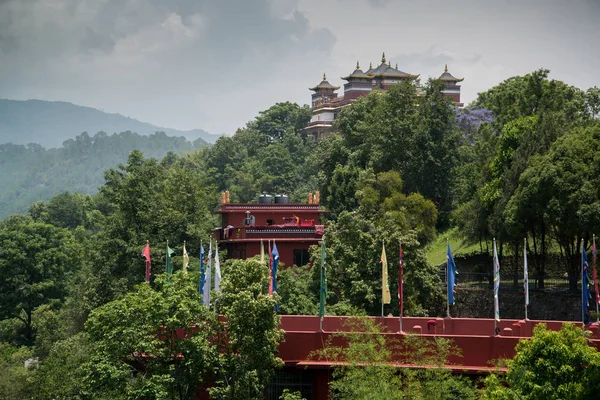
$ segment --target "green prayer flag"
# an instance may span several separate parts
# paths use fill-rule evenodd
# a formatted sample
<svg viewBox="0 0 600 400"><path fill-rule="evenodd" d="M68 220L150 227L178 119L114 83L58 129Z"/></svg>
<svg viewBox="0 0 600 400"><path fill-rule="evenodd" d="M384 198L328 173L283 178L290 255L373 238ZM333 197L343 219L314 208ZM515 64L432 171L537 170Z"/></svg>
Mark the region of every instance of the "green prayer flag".
<svg viewBox="0 0 600 400"><path fill-rule="evenodd" d="M325 308L327 293L326 268L326 254L325 237L323 236L322 244L321 249L321 266L320 285L321 289L320 290L320 298L319 317L322 318L325 314Z"/></svg>
<svg viewBox="0 0 600 400"><path fill-rule="evenodd" d="M171 263L171 256L176 252L170 248L167 243L166 258L166 267L165 269L168 277L169 276L173 273L173 267Z"/></svg>

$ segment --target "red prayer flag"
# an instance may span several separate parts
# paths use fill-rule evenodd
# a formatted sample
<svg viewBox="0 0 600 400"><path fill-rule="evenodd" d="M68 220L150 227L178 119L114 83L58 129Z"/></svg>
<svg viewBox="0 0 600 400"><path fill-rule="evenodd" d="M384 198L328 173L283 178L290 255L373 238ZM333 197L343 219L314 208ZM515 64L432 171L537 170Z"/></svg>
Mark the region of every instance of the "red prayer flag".
<svg viewBox="0 0 600 400"><path fill-rule="evenodd" d="M142 255L145 257L146 261L146 282L148 283L150 282L151 268L151 263L150 246L148 242L147 244L142 251Z"/></svg>

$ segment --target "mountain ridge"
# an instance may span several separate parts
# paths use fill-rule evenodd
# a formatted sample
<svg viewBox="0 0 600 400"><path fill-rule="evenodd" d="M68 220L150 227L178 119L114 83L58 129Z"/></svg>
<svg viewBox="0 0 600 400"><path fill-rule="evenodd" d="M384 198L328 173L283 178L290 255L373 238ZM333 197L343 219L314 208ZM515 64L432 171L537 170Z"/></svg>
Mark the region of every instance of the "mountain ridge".
<svg viewBox="0 0 600 400"><path fill-rule="evenodd" d="M129 131L144 135L148 135L161 131L170 136L182 136L191 142L200 139L212 145L221 135L211 134L201 129L183 130L161 127L116 113L109 113L95 108L62 101L51 101L34 99L22 100L0 99L0 143L26 144L36 143L48 148L60 147L64 141L75 137L83 132L93 135L100 131L110 134Z"/></svg>

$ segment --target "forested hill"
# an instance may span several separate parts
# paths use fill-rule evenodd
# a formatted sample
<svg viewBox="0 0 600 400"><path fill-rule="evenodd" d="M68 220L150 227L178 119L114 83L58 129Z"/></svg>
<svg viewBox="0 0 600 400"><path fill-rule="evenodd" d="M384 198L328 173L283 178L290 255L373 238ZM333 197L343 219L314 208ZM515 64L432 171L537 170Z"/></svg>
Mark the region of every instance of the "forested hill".
<svg viewBox="0 0 600 400"><path fill-rule="evenodd" d="M30 204L39 200L47 200L64 191L94 194L104 182L104 171L126 161L129 154L133 149L138 149L147 157L163 158L168 152L180 153L206 146L205 142L201 140L192 143L181 137L167 136L163 131L146 136L127 131L111 135L101 132L93 136L83 133L73 139L66 140L62 147L47 149L37 144L20 145L12 144L0 144L0 188L0 219L12 214L26 211Z"/></svg>
<svg viewBox="0 0 600 400"><path fill-rule="evenodd" d="M200 138L209 143L214 143L219 136L208 133L200 129L185 131L159 127L117 114L107 113L94 108L85 107L65 102L34 100L20 101L0 99L0 143L12 143L19 144L38 143L47 148L58 147L66 140L74 137L82 132L93 134L102 131L110 134L128 131L136 132L143 135L148 135L160 131L172 136L184 136L187 140L194 141Z"/></svg>

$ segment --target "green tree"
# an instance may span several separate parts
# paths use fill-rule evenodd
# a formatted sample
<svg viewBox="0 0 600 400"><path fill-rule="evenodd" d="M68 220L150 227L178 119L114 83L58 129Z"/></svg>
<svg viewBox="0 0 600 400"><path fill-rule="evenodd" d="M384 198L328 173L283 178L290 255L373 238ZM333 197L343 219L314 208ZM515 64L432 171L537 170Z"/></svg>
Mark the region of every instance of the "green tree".
<svg viewBox="0 0 600 400"><path fill-rule="evenodd" d="M91 398L168 398L193 399L196 395L196 388L211 376L217 358L219 338L215 314L201 303L197 290L197 274L185 275L179 271L168 282L163 274L155 282L155 288L142 283L121 299L109 303L94 310L86 323L86 329L89 335L91 354L88 361L82 365L84 393Z"/></svg>
<svg viewBox="0 0 600 400"><path fill-rule="evenodd" d="M324 348L313 355L318 358L342 364L335 368L333 374L334 379L330 384L331 391L335 399L371 400L406 399L476 399L476 392L474 386L468 379L453 376L450 371L442 367L451 355L459 355L457 348L448 339L436 337L432 339L414 335L407 335L402 338L392 338L385 329L371 319L362 317L348 319L345 329L330 336ZM428 368L409 368L426 364ZM402 369L393 364L406 364Z"/></svg>
<svg viewBox="0 0 600 400"><path fill-rule="evenodd" d="M36 394L31 382L35 374L35 370L37 362L33 357L32 350L24 346L20 347L15 347L0 341L0 398L8 400L19 400L27 398L32 398Z"/></svg>
<svg viewBox="0 0 600 400"><path fill-rule="evenodd" d="M507 389L501 386L502 380L494 376L486 379L486 390L484 398L489 399L526 399L530 400L575 399L589 399L598 398L600 387L598 378L600 373L600 355L596 349L590 346L585 336L580 329L572 324L564 324L560 331L549 331L544 323L535 326L532 339L523 339L517 344L515 357L508 361L508 372L506 377Z"/></svg>
<svg viewBox="0 0 600 400"><path fill-rule="evenodd" d="M549 227L565 257L572 287L574 290L579 272L580 238L584 238L588 244L592 235L600 226L600 182L599 178L600 126L595 124L585 128L576 128L557 140L543 157L538 157L532 161L531 165L522 175L518 187L507 208L506 215L512 225L529 221L538 223L530 226L529 230L541 225Z"/></svg>
<svg viewBox="0 0 600 400"><path fill-rule="evenodd" d="M36 308L44 304L49 304L59 307L67 293L68 284L80 265L80 248L69 231L52 225L36 222L27 217L13 217L4 220L0 225L0 318L5 319L15 318L22 323L21 337L16 341L30 345L34 343L36 333L32 321L33 313Z"/></svg>
<svg viewBox="0 0 600 400"><path fill-rule="evenodd" d="M216 385L208 391L215 398L238 400L262 399L264 387L271 379L275 368L281 367L283 363L276 355L279 343L283 338L283 331L279 329L279 316L274 312L275 298L266 294L264 288L268 286L268 267L255 260L231 260L224 265L221 285L223 292L217 301L217 306L226 319L226 339L219 353L216 368Z"/></svg>
<svg viewBox="0 0 600 400"><path fill-rule="evenodd" d="M442 299L441 284L438 270L427 263L424 252L420 250L415 231L400 232L392 220L378 226L358 213L342 212L336 221L328 221L325 235L327 243L328 313L339 303L347 310L353 307L370 315L379 315L381 311L381 254L382 242L385 241L389 268L389 284L391 293L397 293L399 251L398 244L402 239L405 267L405 278L404 308L407 315L436 315ZM318 268L313 268L313 276L314 300L318 302ZM311 260L314 265L318 265L320 261L320 250L311 246ZM386 313L391 312L395 314L399 312L397 302L393 301L391 305L386 307Z"/></svg>

